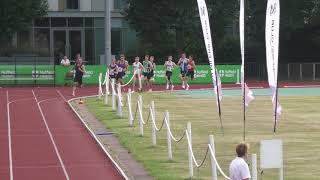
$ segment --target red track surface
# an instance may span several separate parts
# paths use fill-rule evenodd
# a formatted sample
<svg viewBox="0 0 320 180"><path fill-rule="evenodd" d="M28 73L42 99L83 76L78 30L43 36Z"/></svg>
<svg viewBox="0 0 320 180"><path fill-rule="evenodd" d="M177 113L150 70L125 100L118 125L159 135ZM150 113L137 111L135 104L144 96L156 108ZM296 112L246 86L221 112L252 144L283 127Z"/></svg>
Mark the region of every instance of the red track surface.
<svg viewBox="0 0 320 180"><path fill-rule="evenodd" d="M10 180L10 161L8 127L10 121L12 157L12 174L14 180L62 180L66 179L77 180L89 180L124 179L118 172L115 167L100 148L61 96L57 92L58 89L68 100L70 97L70 88L19 88L7 88L9 89L2 88L0 91L0 180ZM79 90L78 95L82 96L87 95L92 95L96 93L96 88L84 88ZM8 90L10 108L9 119L7 116L7 92ZM37 101L38 101L44 116L42 117ZM33 91L37 98L34 98L32 91ZM52 140L50 137L51 132Z"/></svg>
<svg viewBox="0 0 320 180"><path fill-rule="evenodd" d="M42 88L0 88L0 180L10 180L10 154L12 155L12 174L14 180L62 180L66 179L77 180L114 180L123 179L115 167L82 124L78 118L68 106L64 99L71 99L71 88ZM98 93L96 87L86 87L78 90L77 95L82 96L94 95ZM320 86L319 82L311 83L289 83L279 82L280 87L291 86ZM248 82L249 86L254 87L267 87L267 82ZM212 85L191 85L190 89L212 88ZM163 86L155 86L152 90L161 91L165 90ZM240 87L240 85L229 84L222 86L228 88ZM8 122L10 122L11 147L9 144ZM10 117L7 116L8 109L7 92L9 96L9 101ZM181 85L176 85L175 90L181 89ZM62 93L63 97L59 95L58 90ZM9 147L13 148L10 153ZM41 114L40 109L42 110L43 116ZM33 91L36 97L34 97Z"/></svg>

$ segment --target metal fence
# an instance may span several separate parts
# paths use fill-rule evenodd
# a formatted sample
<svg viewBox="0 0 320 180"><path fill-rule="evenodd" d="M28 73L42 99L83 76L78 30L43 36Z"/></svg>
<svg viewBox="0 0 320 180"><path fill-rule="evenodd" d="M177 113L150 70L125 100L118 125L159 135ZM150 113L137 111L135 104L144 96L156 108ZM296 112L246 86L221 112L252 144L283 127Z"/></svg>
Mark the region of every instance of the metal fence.
<svg viewBox="0 0 320 180"><path fill-rule="evenodd" d="M280 81L316 81L320 80L320 63L291 63L287 64L279 64L278 71L278 77ZM246 77L250 80L267 80L267 69L266 64L252 63L248 63L246 67Z"/></svg>
<svg viewBox="0 0 320 180"><path fill-rule="evenodd" d="M40 65L53 65L54 63L54 58L52 57L47 57L29 56L15 56L11 57L0 57L0 65L35 65L33 64Z"/></svg>

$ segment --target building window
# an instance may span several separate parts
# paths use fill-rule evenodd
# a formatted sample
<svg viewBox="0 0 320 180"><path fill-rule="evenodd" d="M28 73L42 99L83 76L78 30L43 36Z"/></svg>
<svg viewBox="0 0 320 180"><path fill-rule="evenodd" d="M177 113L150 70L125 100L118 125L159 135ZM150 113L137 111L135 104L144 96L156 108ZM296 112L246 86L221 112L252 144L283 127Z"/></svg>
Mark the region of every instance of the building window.
<svg viewBox="0 0 320 180"><path fill-rule="evenodd" d="M66 0L66 7L65 5L66 9L77 10L79 9L79 0Z"/></svg>
<svg viewBox="0 0 320 180"><path fill-rule="evenodd" d="M114 54L120 54L122 48L121 47L121 40L122 42L121 34L121 30L119 29L112 29L111 32L111 53Z"/></svg>
<svg viewBox="0 0 320 180"><path fill-rule="evenodd" d="M66 27L67 26L66 23L66 21L67 23L66 18L51 18L51 26L54 27Z"/></svg>
<svg viewBox="0 0 320 180"><path fill-rule="evenodd" d="M49 27L50 23L49 22L49 18L42 18L40 19L35 19L34 22L34 26L37 27Z"/></svg>
<svg viewBox="0 0 320 180"><path fill-rule="evenodd" d="M39 56L50 56L50 32L49 28L36 28L34 33L35 39L34 49L35 53Z"/></svg>
<svg viewBox="0 0 320 180"><path fill-rule="evenodd" d="M68 18L68 26L71 27L83 27L83 18Z"/></svg>

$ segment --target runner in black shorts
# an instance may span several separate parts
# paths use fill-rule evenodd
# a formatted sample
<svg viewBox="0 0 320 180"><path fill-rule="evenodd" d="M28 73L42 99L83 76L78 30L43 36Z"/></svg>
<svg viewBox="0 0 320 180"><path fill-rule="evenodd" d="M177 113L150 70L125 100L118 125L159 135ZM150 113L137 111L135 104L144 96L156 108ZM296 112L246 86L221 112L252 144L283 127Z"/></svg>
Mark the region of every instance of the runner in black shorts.
<svg viewBox="0 0 320 180"><path fill-rule="evenodd" d="M151 68L150 75L151 79L150 77L150 84L151 88L152 86L155 81L154 76L155 74L154 73L156 69L156 63L153 61L155 61L154 56L150 56L150 62L152 66Z"/></svg>
<svg viewBox="0 0 320 180"><path fill-rule="evenodd" d="M172 60L172 56L168 56L168 61L165 62L164 66L166 69L166 83L167 81L166 89L168 90L171 84L171 90L173 90L174 86L172 81L171 78L173 69L176 65Z"/></svg>
<svg viewBox="0 0 320 180"><path fill-rule="evenodd" d="M75 94L76 86L81 87L82 87L82 78L85 72L85 67L83 62L81 58L80 58L76 61L75 68L75 72L74 83L72 95L75 96Z"/></svg>
<svg viewBox="0 0 320 180"><path fill-rule="evenodd" d="M186 76L191 78L191 80L194 80L195 68L195 61L193 60L193 56L190 55L189 58L187 68L188 70ZM190 84L186 83L186 90L189 90L189 85Z"/></svg>
<svg viewBox="0 0 320 180"><path fill-rule="evenodd" d="M152 65L149 59L149 55L145 55L145 60L144 58L143 64L142 62L144 68L143 69L144 83L147 88L149 88L149 91L151 91L150 82L151 76L151 72L150 74L152 67Z"/></svg>
<svg viewBox="0 0 320 180"><path fill-rule="evenodd" d="M118 84L120 83L121 85L125 83L123 81L123 77L124 77L128 67L128 63L125 59L125 56L124 55L120 55L120 59L117 64L118 68L118 73L116 77L117 82Z"/></svg>
<svg viewBox="0 0 320 180"><path fill-rule="evenodd" d="M117 71L118 67L116 63L116 59L114 58L113 57L111 64L109 66L109 79L112 79L110 80L115 79L116 79L116 77L118 73Z"/></svg>
<svg viewBox="0 0 320 180"><path fill-rule="evenodd" d="M181 71L180 77L182 84L182 88L185 89L186 81L187 67L188 63L188 59L186 57L186 53L182 53L181 56L181 57L178 62L178 64L180 67L180 73Z"/></svg>

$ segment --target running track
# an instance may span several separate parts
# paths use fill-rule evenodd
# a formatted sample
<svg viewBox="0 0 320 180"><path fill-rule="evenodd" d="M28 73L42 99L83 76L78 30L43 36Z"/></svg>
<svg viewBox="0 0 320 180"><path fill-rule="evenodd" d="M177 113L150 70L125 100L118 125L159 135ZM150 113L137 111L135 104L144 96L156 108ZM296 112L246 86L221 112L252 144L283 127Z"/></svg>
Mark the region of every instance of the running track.
<svg viewBox="0 0 320 180"><path fill-rule="evenodd" d="M106 155L70 108L65 101L71 98L71 88L58 87L60 88L39 87L41 88L0 88L0 180L70 180L113 180L124 179L117 170L112 162ZM77 95L82 96L97 95L97 87L86 87L78 90ZM293 86L319 86L319 83L280 83L280 87ZM248 85L254 87L267 87L267 83L263 82L253 82ZM192 85L191 89L211 88L213 85ZM239 85L222 85L226 88L240 87ZM156 86L153 90L163 91L164 87ZM177 85L175 89L179 90L181 87Z"/></svg>
<svg viewBox="0 0 320 180"><path fill-rule="evenodd" d="M0 180L86 180L113 180L124 179L117 170L112 162L108 158L64 100L71 98L70 93L71 88L0 88ZM84 88L79 90L78 95L83 96L96 94L96 88Z"/></svg>

